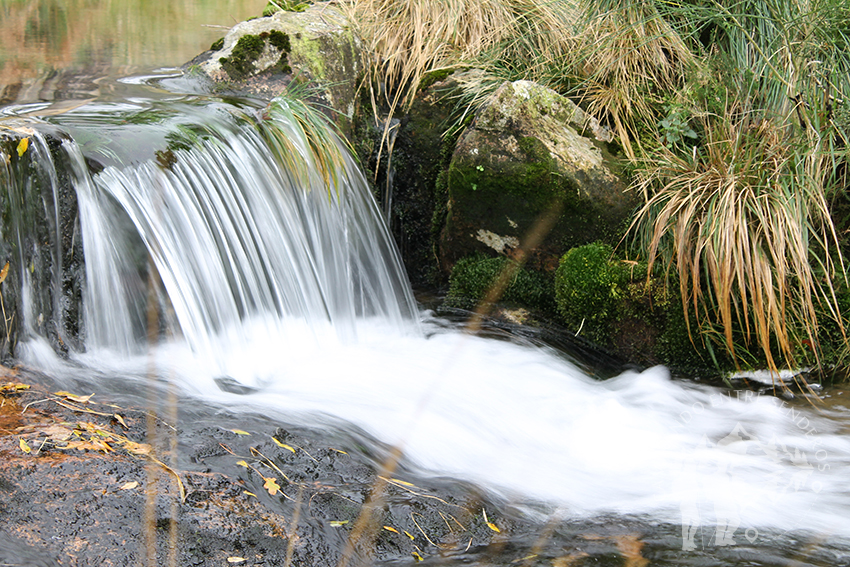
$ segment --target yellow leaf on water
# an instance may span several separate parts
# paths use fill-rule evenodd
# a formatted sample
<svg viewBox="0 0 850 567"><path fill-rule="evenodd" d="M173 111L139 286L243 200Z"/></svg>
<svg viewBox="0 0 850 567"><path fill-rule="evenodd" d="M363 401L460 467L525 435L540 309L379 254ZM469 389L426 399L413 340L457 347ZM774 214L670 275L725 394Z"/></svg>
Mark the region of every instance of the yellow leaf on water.
<svg viewBox="0 0 850 567"><path fill-rule="evenodd" d="M235 564L240 563L245 561L245 559L241 557L238 557L234 556L232 557L228 557L227 559L228 563Z"/></svg>
<svg viewBox="0 0 850 567"><path fill-rule="evenodd" d="M250 433L243 430L235 429L231 429L230 431L236 434L241 435L251 435Z"/></svg>
<svg viewBox="0 0 850 567"><path fill-rule="evenodd" d="M277 483L275 477L266 477L263 487L268 491L270 495L274 496L280 490L280 486Z"/></svg>
<svg viewBox="0 0 850 567"><path fill-rule="evenodd" d="M130 490L135 488L139 486L139 483L136 481L132 481L126 483L119 488L122 490Z"/></svg>
<svg viewBox="0 0 850 567"><path fill-rule="evenodd" d="M246 468L250 468L250 466L245 460L241 460L236 463L236 464L240 466L242 466Z"/></svg>
<svg viewBox="0 0 850 567"><path fill-rule="evenodd" d="M280 447L288 450L292 452L293 453L295 453L295 449L288 445L281 442L274 437L272 437L272 440Z"/></svg>
<svg viewBox="0 0 850 567"><path fill-rule="evenodd" d="M29 454L31 453L31 448L23 438L19 438L19 444L20 448L24 453Z"/></svg>
<svg viewBox="0 0 850 567"><path fill-rule="evenodd" d="M125 429L129 429L123 417L120 415L116 413L115 415L114 413L114 417Z"/></svg>
<svg viewBox="0 0 850 567"><path fill-rule="evenodd" d="M423 561L423 560L422 556L418 553L414 551L412 554L417 562L419 562Z"/></svg>
<svg viewBox="0 0 850 567"><path fill-rule="evenodd" d="M17 152L20 158L21 157L22 157L25 152L27 151L29 143L29 138L24 138L22 139L21 139L17 147Z"/></svg>
<svg viewBox="0 0 850 567"><path fill-rule="evenodd" d="M256 494L253 493L249 491L243 491L244 495L245 494L256 498Z"/></svg>
<svg viewBox="0 0 850 567"><path fill-rule="evenodd" d="M2 284L5 280L8 274L9 268L9 262L6 262L2 269L0 269L0 284Z"/></svg>
<svg viewBox="0 0 850 567"><path fill-rule="evenodd" d="M340 454L348 455L349 454L345 451L333 448L331 449L333 450Z"/></svg>
<svg viewBox="0 0 850 567"><path fill-rule="evenodd" d="M407 531L405 529L404 534L406 535L412 540L416 539L415 538L414 536Z"/></svg>
<svg viewBox="0 0 850 567"><path fill-rule="evenodd" d="M384 529L391 532L398 534L399 534L398 530L390 526L386 526L387 525L383 526L383 530Z"/></svg>
<svg viewBox="0 0 850 567"><path fill-rule="evenodd" d="M335 527L339 527L344 525L348 523L348 521L347 520L343 521L338 521L334 520L336 521L330 521L330 526Z"/></svg>

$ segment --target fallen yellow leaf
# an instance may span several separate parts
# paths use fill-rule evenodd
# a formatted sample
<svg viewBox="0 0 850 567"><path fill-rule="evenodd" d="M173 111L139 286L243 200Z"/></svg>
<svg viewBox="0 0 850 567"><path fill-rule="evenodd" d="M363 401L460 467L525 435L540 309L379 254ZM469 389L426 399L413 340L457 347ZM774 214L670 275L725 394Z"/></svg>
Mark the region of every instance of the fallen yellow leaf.
<svg viewBox="0 0 850 567"><path fill-rule="evenodd" d="M383 530L384 529L391 532L398 534L399 534L398 530L390 526L386 526L387 525L383 526Z"/></svg>
<svg viewBox="0 0 850 567"><path fill-rule="evenodd" d="M31 448L23 438L19 438L19 444L20 448L24 453L29 454L31 453Z"/></svg>
<svg viewBox="0 0 850 567"><path fill-rule="evenodd" d="M406 535L412 540L416 539L414 537L414 536L407 531L405 529L404 534Z"/></svg>
<svg viewBox="0 0 850 567"><path fill-rule="evenodd" d="M483 515L484 520L487 526L492 530L498 533L500 533L500 531L498 527L487 518L486 509L482 509Z"/></svg>
<svg viewBox="0 0 850 567"><path fill-rule="evenodd" d="M243 491L244 494L255 497L256 499L256 494L253 493L249 491Z"/></svg>
<svg viewBox="0 0 850 567"><path fill-rule="evenodd" d="M0 384L0 393L9 393L13 394L30 388L30 386L25 384L12 382L8 382L4 384Z"/></svg>
<svg viewBox="0 0 850 567"><path fill-rule="evenodd" d="M241 460L236 463L236 464L240 466L242 466L246 468L250 468L250 466L245 460Z"/></svg>
<svg viewBox="0 0 850 567"><path fill-rule="evenodd" d="M0 271L0 284L2 284L5 280L8 274L9 268L9 263L8 260Z"/></svg>
<svg viewBox="0 0 850 567"><path fill-rule="evenodd" d="M227 559L228 563L235 564L240 563L245 561L245 559L241 557L237 557L233 556L235 557L228 557Z"/></svg>
<svg viewBox="0 0 850 567"><path fill-rule="evenodd" d="M122 490L130 490L135 488L139 486L139 483L136 481L132 481L126 483L119 488Z"/></svg>
<svg viewBox="0 0 850 567"><path fill-rule="evenodd" d="M239 435L251 435L250 433L243 430L235 429L231 429L232 432Z"/></svg>
<svg viewBox="0 0 850 567"><path fill-rule="evenodd" d="M115 415L114 413L114 417L125 429L129 429L129 428L124 420L122 416L116 413Z"/></svg>
<svg viewBox="0 0 850 567"><path fill-rule="evenodd" d="M25 152L27 151L29 143L29 138L24 138L22 139L21 139L17 147L17 152L20 158L21 157L22 157Z"/></svg>
<svg viewBox="0 0 850 567"><path fill-rule="evenodd" d="M288 450L294 453L295 453L295 449L288 445L281 442L274 437L272 437L272 440L280 447Z"/></svg>
<svg viewBox="0 0 850 567"><path fill-rule="evenodd" d="M414 551L412 554L417 562L419 562L423 561L423 560L422 556L418 553Z"/></svg>
<svg viewBox="0 0 850 567"><path fill-rule="evenodd" d="M348 523L348 521L347 520L343 521L338 521L334 520L336 521L330 521L330 526L335 527L339 527Z"/></svg>
<svg viewBox="0 0 850 567"><path fill-rule="evenodd" d="M268 491L270 495L274 496L280 490L280 486L277 483L275 477L266 477L263 487Z"/></svg>

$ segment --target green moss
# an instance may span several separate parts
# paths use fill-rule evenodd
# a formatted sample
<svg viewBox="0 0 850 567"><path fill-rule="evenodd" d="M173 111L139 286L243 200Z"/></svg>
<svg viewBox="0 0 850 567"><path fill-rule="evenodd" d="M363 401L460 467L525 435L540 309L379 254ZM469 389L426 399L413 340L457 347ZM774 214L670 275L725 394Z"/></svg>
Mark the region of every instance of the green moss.
<svg viewBox="0 0 850 567"><path fill-rule="evenodd" d="M273 2L269 2L263 11L262 16L268 17L279 11L298 12L304 12L313 2L309 0L303 2L299 2L292 0L278 0Z"/></svg>
<svg viewBox="0 0 850 567"><path fill-rule="evenodd" d="M617 314L618 301L625 297L625 285L628 281L626 272L613 262L613 250L611 246L601 243L594 243L569 250L561 259L555 277L555 295L558 312L572 330L581 333L602 344L608 344L611 333L611 326Z"/></svg>
<svg viewBox="0 0 850 567"><path fill-rule="evenodd" d="M231 53L230 57L221 57L219 62L232 80L243 80L255 71L254 62L262 55L267 42L278 50L282 52L279 61L270 69L274 72L290 73L291 69L288 63L288 54L290 50L290 41L288 35L278 30L274 30L256 35L245 35L239 38Z"/></svg>
<svg viewBox="0 0 850 567"><path fill-rule="evenodd" d="M450 285L445 304L449 307L468 309L473 309L484 299L508 263L513 261L505 257L489 258L482 255L476 255L459 260L451 272ZM551 281L541 274L524 268L519 268L505 290L499 302L509 305L528 308L540 312L552 312L554 304L551 289Z"/></svg>
<svg viewBox="0 0 850 567"><path fill-rule="evenodd" d="M451 68L442 69L431 71L425 74L420 81L419 88L420 91L424 91L434 84L444 79L454 73L455 69Z"/></svg>
<svg viewBox="0 0 850 567"><path fill-rule="evenodd" d="M291 46L289 36L285 33L278 30L273 30L268 33L268 42L279 50L286 52L291 51Z"/></svg>
<svg viewBox="0 0 850 567"><path fill-rule="evenodd" d="M237 80L243 79L254 71L253 63L257 60L262 53L266 42L260 37L256 35L245 35L240 37L233 49L230 57L223 57L219 59L220 64L232 79Z"/></svg>
<svg viewBox="0 0 850 567"><path fill-rule="evenodd" d="M224 38L221 38L217 40L210 46L210 51L219 51L223 48L224 44Z"/></svg>

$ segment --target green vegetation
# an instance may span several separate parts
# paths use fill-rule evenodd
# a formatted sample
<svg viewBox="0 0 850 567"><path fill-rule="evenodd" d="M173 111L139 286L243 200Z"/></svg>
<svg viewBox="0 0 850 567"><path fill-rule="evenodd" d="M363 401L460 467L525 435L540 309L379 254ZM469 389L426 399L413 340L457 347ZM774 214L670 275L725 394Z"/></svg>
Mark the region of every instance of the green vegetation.
<svg viewBox="0 0 850 567"><path fill-rule="evenodd" d="M844 341L844 320L836 289L845 288L843 254L847 217L835 217L831 204L846 202L848 137L850 125L850 5L840 0L744 0L731 4L714 0L624 0L540 2L536 0L441 1L355 0L350 9L375 58L369 83L391 112L407 108L429 71L475 67L481 70L460 79L461 100L473 110L505 80L531 79L571 97L616 134L612 147L628 160L633 189L645 198L624 242L630 256L645 261L650 274L658 265L677 294L682 324L692 346L743 366L762 363L773 369L829 362L833 345L821 345L821 329L829 342ZM470 189L480 186L470 169Z"/></svg>
<svg viewBox="0 0 850 567"><path fill-rule="evenodd" d="M288 35L277 30L273 30L269 32L264 32L258 35L245 35L239 38L229 57L220 57L219 62L232 80L237 81L245 79L255 71L254 63L263 54L267 43L280 52L280 57L276 65L272 68L272 72L285 73L290 73L291 69L288 63L288 54L290 50L290 41Z"/></svg>
<svg viewBox="0 0 850 567"><path fill-rule="evenodd" d="M507 258L492 258L481 255L476 255L462 259L456 263L450 277L450 287L446 300L446 306L472 310L486 297L489 290L496 282L506 264L514 261ZM520 268L508 284L500 300L507 304L527 307L543 313L551 313L553 306L551 281L540 273Z"/></svg>

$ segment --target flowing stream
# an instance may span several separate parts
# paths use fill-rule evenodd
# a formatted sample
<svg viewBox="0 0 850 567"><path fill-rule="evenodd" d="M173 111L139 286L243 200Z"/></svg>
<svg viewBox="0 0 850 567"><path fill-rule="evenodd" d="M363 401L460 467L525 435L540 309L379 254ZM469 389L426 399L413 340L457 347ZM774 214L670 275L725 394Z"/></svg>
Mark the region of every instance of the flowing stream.
<svg viewBox="0 0 850 567"><path fill-rule="evenodd" d="M187 396L222 406L241 408L312 427L348 423L384 443L402 446L407 461L423 474L461 478L512 501L543 503L574 519L614 513L683 527L682 545L729 546L778 534L814 534L839 546L850 541L850 440L847 436L848 408L839 399L823 407L752 391L720 389L670 377L662 367L600 381L549 347L471 336L416 306L390 237L359 169L341 148L337 169L322 171L287 101L276 102L271 110L188 96L163 101L89 105L51 119L52 126L68 133L60 149L67 157L79 203L86 264L85 346L70 353L70 361L61 360L34 331L21 350L24 362L55 375L84 373L130 381L145 381L153 358L157 374L171 377ZM162 339L148 352L147 329L150 291L155 290ZM33 147L48 147L37 133Z"/></svg>
<svg viewBox="0 0 850 567"><path fill-rule="evenodd" d="M850 558L850 405L841 389L827 390L821 406L759 390L718 388L671 376L661 367L604 380L547 345L474 336L416 305L391 237L359 169L341 146L334 168L317 160L297 118L298 109L281 100L270 111L255 103L173 94L181 85L173 72L118 81L110 96L30 123L33 151L50 178L70 177L79 203L86 276L83 303L84 341L61 359L40 333L39 311L25 293L23 314L28 335L20 350L22 362L56 376L84 376L94 385L107 380L145 383L155 362L156 374L169 377L188 398L316 428L329 426L361 429L380 442L403 447L406 462L422 474L467 480L506 500L557 510L564 518L637 517L650 524L682 526L676 546L686 563L689 546L726 548L747 543L770 550L779 536L819 540L838 565ZM54 172L46 135L60 131L63 172ZM3 116L38 114L50 104L25 102L2 110ZM152 304L159 341L149 348ZM793 543L779 554L792 555Z"/></svg>

